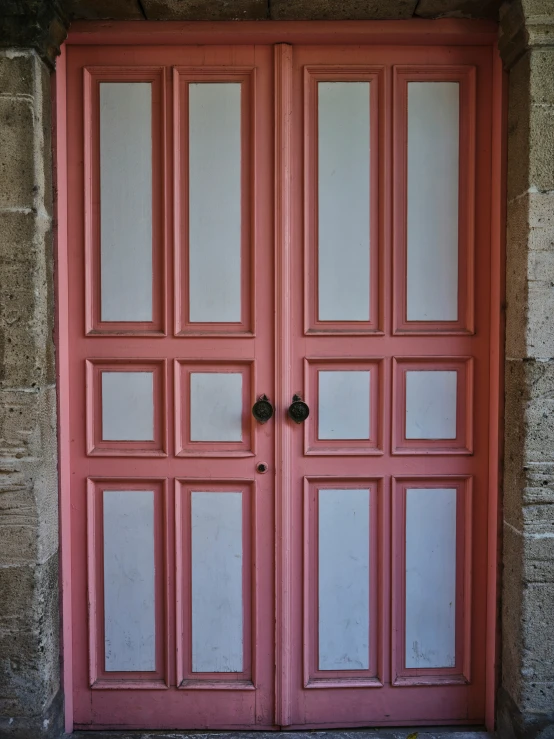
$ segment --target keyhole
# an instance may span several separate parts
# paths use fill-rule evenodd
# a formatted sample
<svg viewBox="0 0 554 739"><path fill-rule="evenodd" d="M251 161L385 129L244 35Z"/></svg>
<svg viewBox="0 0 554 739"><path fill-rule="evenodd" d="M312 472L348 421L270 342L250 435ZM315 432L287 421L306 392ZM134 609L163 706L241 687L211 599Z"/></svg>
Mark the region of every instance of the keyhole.
<svg viewBox="0 0 554 739"><path fill-rule="evenodd" d="M258 464L256 468L258 473L262 474L266 473L268 469L268 465L265 463L262 462Z"/></svg>

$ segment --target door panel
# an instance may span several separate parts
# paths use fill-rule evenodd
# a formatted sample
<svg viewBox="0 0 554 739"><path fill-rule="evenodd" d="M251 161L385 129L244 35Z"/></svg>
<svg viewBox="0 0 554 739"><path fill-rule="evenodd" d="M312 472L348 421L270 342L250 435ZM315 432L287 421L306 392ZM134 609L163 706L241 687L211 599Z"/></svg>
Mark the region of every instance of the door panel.
<svg viewBox="0 0 554 739"><path fill-rule="evenodd" d="M274 582L273 569L274 489L274 421L261 426L250 413L257 396L274 394L272 252L272 53L269 47L244 46L178 49L142 48L138 67L123 49L69 48L69 99L84 102L84 118L75 104L68 129L71 156L69 233L71 244L70 324L71 360L73 561L75 645L75 721L79 727L194 728L273 727ZM264 462L271 474L257 474L256 465Z"/></svg>
<svg viewBox="0 0 554 739"><path fill-rule="evenodd" d="M484 49L319 48L295 46L292 69L292 251L289 277L291 288L291 390L311 408L303 429L289 420L292 443L292 664L290 725L294 727L482 721L484 711L484 652L486 580L483 568L471 570L471 562L485 561L488 470L489 298L490 265L488 237L490 174L490 56Z"/></svg>

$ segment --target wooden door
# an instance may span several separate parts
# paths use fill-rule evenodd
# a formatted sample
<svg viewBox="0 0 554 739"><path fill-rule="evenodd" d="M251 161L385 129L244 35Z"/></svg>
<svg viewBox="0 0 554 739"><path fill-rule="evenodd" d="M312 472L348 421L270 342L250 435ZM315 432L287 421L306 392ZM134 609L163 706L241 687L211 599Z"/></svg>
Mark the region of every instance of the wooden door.
<svg viewBox="0 0 554 739"><path fill-rule="evenodd" d="M290 61L292 125L290 316L291 375L288 390L309 405L309 418L298 425L289 422L291 458L290 515L292 557L290 705L281 720L295 726L482 722L484 714L488 470L490 223L490 56L487 49L323 47L295 47Z"/></svg>
<svg viewBox="0 0 554 739"><path fill-rule="evenodd" d="M264 47L189 49L69 49L68 91L70 110L70 308L72 452L74 675L75 722L80 727L124 726L131 728L269 727L273 725L273 517L274 423L259 424L250 412L256 398L264 393L273 401L273 349L272 226L271 49Z"/></svg>
<svg viewBox="0 0 554 739"><path fill-rule="evenodd" d="M73 45L68 49L68 387L70 426L71 518L73 697L76 728L201 729L255 729L483 722L485 710L486 585L489 425L491 114L491 51L485 46L237 45L127 46ZM255 418L251 407L265 394L275 413L265 424Z"/></svg>

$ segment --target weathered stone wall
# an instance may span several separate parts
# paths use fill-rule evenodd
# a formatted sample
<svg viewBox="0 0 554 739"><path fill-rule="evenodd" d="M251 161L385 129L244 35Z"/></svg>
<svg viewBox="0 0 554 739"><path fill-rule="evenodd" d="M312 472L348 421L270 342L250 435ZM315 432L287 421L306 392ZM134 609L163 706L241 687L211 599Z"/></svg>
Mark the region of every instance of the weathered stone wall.
<svg viewBox="0 0 554 739"><path fill-rule="evenodd" d="M20 737L58 736L61 728L59 621L56 398L53 329L54 306L53 292L51 116L50 72L34 50L0 51L0 736Z"/></svg>
<svg viewBox="0 0 554 739"><path fill-rule="evenodd" d="M499 732L502 737L554 736L554 2L550 0L523 0L505 7L502 13L500 47L510 72L509 93L508 153L506 381L502 619L502 684L499 697Z"/></svg>

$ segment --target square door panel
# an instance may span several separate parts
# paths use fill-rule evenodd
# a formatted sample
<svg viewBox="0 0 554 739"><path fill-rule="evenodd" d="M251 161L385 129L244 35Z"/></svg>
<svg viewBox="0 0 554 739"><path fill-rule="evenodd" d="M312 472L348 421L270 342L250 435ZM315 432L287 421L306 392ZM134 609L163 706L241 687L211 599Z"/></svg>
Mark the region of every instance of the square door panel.
<svg viewBox="0 0 554 739"><path fill-rule="evenodd" d="M304 591L305 595L304 646L304 686L310 688L350 687L354 685L370 687L382 685L378 677L380 660L378 649L379 639L378 572L381 565L379 545L381 478L356 478L310 477L304 479Z"/></svg>
<svg viewBox="0 0 554 739"><path fill-rule="evenodd" d="M87 447L89 455L102 456L165 456L167 451L166 384L166 362L162 360L141 360L105 359L99 360L87 360Z"/></svg>
<svg viewBox="0 0 554 739"><path fill-rule="evenodd" d="M306 395L311 412L305 424L305 455L347 455L382 454L383 382L383 360L358 358L346 359L309 358L305 362L305 379Z"/></svg>
<svg viewBox="0 0 554 739"><path fill-rule="evenodd" d="M472 478L468 476L400 477L393 480L393 616L394 628L393 659L394 685L464 683L470 680L471 564L470 536L472 501Z"/></svg>
<svg viewBox="0 0 554 739"><path fill-rule="evenodd" d="M224 361L188 362L178 359L175 364L176 411L176 439L178 456L249 456L253 454L253 419L251 412L254 362L230 362Z"/></svg>
<svg viewBox="0 0 554 739"><path fill-rule="evenodd" d="M103 689L139 688L167 688L168 682L165 648L167 637L167 594L164 588L164 570L166 558L166 479L91 478L87 482L88 551L89 635L89 670L91 687Z"/></svg>
<svg viewBox="0 0 554 739"><path fill-rule="evenodd" d="M439 357L435 358L397 358L393 360L393 401L392 424L393 454L471 454L473 450L473 360L468 357Z"/></svg>

